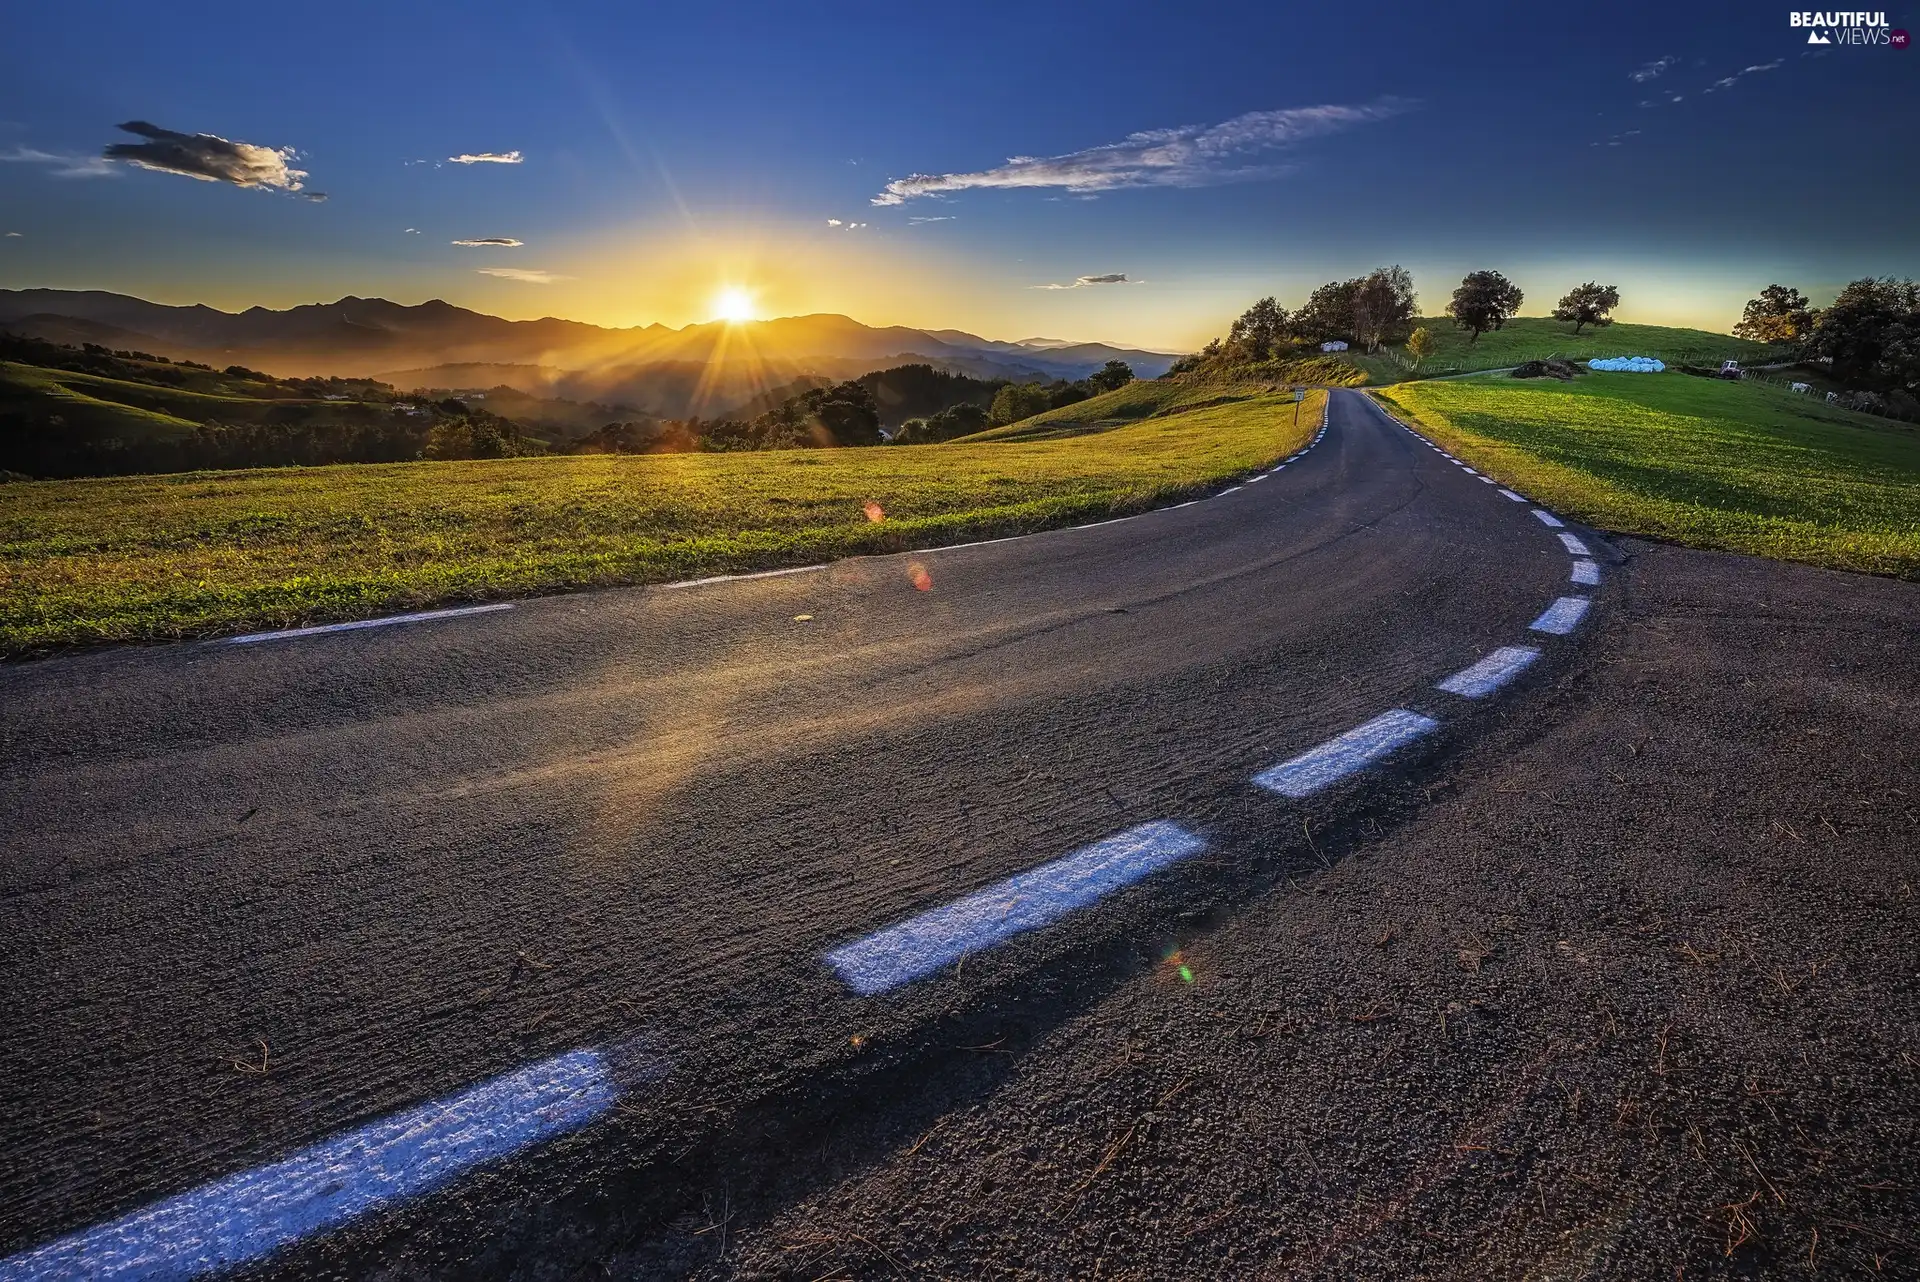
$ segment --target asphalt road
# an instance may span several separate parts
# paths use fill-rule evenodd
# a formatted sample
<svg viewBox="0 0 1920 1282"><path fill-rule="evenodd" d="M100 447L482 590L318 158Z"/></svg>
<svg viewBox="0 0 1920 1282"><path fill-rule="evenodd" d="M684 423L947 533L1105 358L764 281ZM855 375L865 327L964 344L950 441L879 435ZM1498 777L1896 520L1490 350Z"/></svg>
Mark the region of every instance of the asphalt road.
<svg viewBox="0 0 1920 1282"><path fill-rule="evenodd" d="M867 1120L778 1165L715 1173L669 1230L607 1258L605 1275L719 1278L1176 1278L1517 1280L1894 1279L1920 1276L1920 722L1920 585L1623 540L1632 560L1611 577L1612 599L1579 651L1515 699L1432 780L1401 784L1402 814L1322 838L1331 870L1284 882L1106 993L1054 1023L983 1029L1001 1051L954 1063Z"/></svg>
<svg viewBox="0 0 1920 1282"><path fill-rule="evenodd" d="M256 1215L234 1178L388 1117L593 1049L592 1113L449 1185L424 1181L332 1233L310 1233L261 1267L303 1275L565 1275L682 1217L729 1169L771 1164L882 1109L1017 1024L1035 1038L1192 936L1327 860L1326 844L1389 822L1497 720L1500 702L1554 678L1607 610L1612 584L1572 589L1561 533L1400 429L1356 393L1334 393L1325 440L1286 469L1203 502L1098 526L753 580L539 598L496 613L272 641L100 651L0 669L0 1205L0 1277L57 1275L47 1244L211 1184L219 1203L194 1204L201 1227ZM822 959L839 946L1131 829L1173 823L1204 848L1088 907L902 987L858 997ZM1252 777L1396 708L1439 725L1376 767L1300 799L1255 786ZM1499 695L1477 700L1435 690L1442 679L1509 645L1539 646L1543 657ZM137 1259L198 1228L123 1220L118 1259ZM1568 592L1595 597L1593 616L1564 637L1527 629ZM60 1266L100 1271L100 1246ZM323 1195L353 1195L351 1162Z"/></svg>

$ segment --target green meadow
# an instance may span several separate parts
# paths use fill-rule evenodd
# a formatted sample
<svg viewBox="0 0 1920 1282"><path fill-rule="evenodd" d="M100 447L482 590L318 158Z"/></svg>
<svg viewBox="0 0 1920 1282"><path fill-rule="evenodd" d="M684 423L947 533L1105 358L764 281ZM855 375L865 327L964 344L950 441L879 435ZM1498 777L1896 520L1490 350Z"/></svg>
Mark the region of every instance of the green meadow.
<svg viewBox="0 0 1920 1282"><path fill-rule="evenodd" d="M1920 430L1898 422L1826 407L1821 401L1762 383L1723 381L1669 374L1588 374L1571 383L1494 377L1400 384L1374 393L1390 410L1410 419L1455 454L1549 507L1602 529L1837 568L1920 579Z"/></svg>
<svg viewBox="0 0 1920 1282"><path fill-rule="evenodd" d="M1542 317L1515 317L1502 329L1484 333L1474 343L1445 316L1417 320L1437 339L1438 351L1415 366L1401 349L1372 354L1348 353L1350 361L1366 371L1372 384L1383 385L1410 379L1509 367L1530 360L1556 357L1576 360L1631 355L1653 356L1670 364L1717 364L1730 358L1751 364L1767 360L1771 352L1765 345L1703 330L1622 323L1574 334L1571 325Z"/></svg>
<svg viewBox="0 0 1920 1282"><path fill-rule="evenodd" d="M14 403L55 406L70 429L86 429L133 440L143 436L192 433L203 421L279 423L305 421L317 415L340 417L354 414L391 415L390 407L260 394L279 390L246 380L228 379L179 366L158 367L191 374L211 390L159 386L98 375L0 360L0 410Z"/></svg>
<svg viewBox="0 0 1920 1282"><path fill-rule="evenodd" d="M1153 417L1131 415L1142 393L1125 389L1082 404L1111 425L1056 437L963 441L941 445L715 454L599 455L246 470L0 484L0 653L15 655L75 644L185 637L355 618L432 605L590 586L668 581L1016 533L1133 512L1192 495L1294 451L1319 421L1325 394L1311 391L1295 426L1291 394L1254 392Z"/></svg>

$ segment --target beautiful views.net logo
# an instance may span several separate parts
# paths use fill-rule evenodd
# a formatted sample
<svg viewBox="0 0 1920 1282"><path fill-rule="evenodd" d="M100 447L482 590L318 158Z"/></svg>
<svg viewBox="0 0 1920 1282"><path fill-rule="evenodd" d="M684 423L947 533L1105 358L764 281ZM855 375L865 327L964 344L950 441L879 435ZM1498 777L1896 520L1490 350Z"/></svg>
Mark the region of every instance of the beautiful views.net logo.
<svg viewBox="0 0 1920 1282"><path fill-rule="evenodd" d="M1892 31L1884 12L1812 12L1796 11L1789 14L1791 27L1809 29L1807 43L1813 45L1845 44L1850 45L1883 45L1907 48L1908 38L1906 31Z"/></svg>

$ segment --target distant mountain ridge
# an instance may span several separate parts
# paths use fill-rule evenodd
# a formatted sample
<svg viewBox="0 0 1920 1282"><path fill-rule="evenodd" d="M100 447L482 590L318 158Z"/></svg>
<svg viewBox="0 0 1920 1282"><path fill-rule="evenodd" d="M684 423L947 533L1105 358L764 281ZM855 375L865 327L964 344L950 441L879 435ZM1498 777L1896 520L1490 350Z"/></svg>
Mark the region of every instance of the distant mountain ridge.
<svg viewBox="0 0 1920 1282"><path fill-rule="evenodd" d="M986 339L961 331L869 326L835 313L749 322L610 328L556 318L515 322L435 300L413 306L355 296L280 310L255 307L234 314L203 305L172 306L105 291L0 290L0 328L53 341L135 349L222 366L234 363L284 376L395 377L394 370L419 377L421 386L458 383L442 373L481 374L480 366L520 367L515 377L472 380L515 385L530 393L552 395L555 386L580 399L619 400L665 414L710 412L812 374L843 379L898 364L925 363L974 377L1022 380L1084 377L1110 360L1123 360L1141 377L1156 377L1173 362L1169 353L1048 339L1013 342ZM539 367L540 376L527 380L528 367Z"/></svg>

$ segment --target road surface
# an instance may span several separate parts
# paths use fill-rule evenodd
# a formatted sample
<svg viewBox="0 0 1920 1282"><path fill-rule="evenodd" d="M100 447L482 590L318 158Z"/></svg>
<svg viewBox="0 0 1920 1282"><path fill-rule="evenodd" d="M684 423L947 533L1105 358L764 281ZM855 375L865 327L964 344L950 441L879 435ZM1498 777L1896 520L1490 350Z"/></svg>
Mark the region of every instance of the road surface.
<svg viewBox="0 0 1920 1282"><path fill-rule="evenodd" d="M1206 500L1097 526L760 578L541 598L489 613L251 642L101 650L0 670L0 1152L0 1279L242 1262L304 1274L359 1274L374 1255L418 1273L565 1273L618 1237L685 1212L698 1176L851 1124L1011 1015L1043 1028L1277 884L1324 866L1326 841L1394 818L1374 796L1440 778L1508 699L1560 671L1608 605L1611 549L1439 454L1356 393L1334 392L1324 439L1286 467Z"/></svg>

